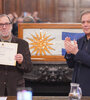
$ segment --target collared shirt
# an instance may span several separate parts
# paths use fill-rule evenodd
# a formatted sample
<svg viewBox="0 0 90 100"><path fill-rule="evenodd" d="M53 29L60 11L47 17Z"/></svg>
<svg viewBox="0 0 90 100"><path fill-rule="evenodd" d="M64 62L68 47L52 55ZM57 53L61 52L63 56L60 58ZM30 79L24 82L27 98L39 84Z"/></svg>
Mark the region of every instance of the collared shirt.
<svg viewBox="0 0 90 100"><path fill-rule="evenodd" d="M0 37L1 42L7 42L11 43L12 38L12 34L11 37L7 40L5 40Z"/></svg>

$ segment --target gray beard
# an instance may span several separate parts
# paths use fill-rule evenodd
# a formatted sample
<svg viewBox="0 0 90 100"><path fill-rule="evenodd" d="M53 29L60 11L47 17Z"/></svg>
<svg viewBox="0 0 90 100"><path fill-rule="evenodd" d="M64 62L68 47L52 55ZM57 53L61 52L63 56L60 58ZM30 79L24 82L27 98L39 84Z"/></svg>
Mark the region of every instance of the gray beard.
<svg viewBox="0 0 90 100"><path fill-rule="evenodd" d="M3 35L1 31L0 32L0 37L2 37L7 38L11 33L11 29L9 30L7 35Z"/></svg>

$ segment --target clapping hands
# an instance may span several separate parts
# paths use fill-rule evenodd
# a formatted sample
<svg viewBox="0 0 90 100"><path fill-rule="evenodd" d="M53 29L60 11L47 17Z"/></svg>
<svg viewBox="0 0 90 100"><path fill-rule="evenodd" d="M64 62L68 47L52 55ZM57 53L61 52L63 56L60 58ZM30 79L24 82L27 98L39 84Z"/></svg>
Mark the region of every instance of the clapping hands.
<svg viewBox="0 0 90 100"><path fill-rule="evenodd" d="M72 43L70 37L66 37L64 43L65 48L67 53L69 54L73 54L76 55L76 53L77 53L79 49L78 48L77 41L73 40L73 41Z"/></svg>

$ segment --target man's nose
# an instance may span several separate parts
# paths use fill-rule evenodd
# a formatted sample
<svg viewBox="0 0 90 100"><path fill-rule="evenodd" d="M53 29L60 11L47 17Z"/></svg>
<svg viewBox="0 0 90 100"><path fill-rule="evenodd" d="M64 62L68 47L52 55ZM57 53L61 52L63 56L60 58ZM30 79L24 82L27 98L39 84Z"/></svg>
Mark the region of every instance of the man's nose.
<svg viewBox="0 0 90 100"><path fill-rule="evenodd" d="M6 25L1 26L4 28L6 28Z"/></svg>
<svg viewBox="0 0 90 100"><path fill-rule="evenodd" d="M83 24L86 26L89 24L86 22Z"/></svg>

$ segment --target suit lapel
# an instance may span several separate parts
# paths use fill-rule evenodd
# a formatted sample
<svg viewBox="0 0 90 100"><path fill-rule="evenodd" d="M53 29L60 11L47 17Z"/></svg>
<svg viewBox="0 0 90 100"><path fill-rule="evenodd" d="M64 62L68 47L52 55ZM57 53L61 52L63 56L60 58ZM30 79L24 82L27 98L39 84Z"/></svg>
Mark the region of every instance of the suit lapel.
<svg viewBox="0 0 90 100"><path fill-rule="evenodd" d="M82 38L82 39L78 41L78 48L81 50L85 41L85 37Z"/></svg>
<svg viewBox="0 0 90 100"><path fill-rule="evenodd" d="M90 54L90 39L88 42L87 52Z"/></svg>
<svg viewBox="0 0 90 100"><path fill-rule="evenodd" d="M15 36L12 36L12 38L11 42L13 43L17 43L16 38Z"/></svg>

